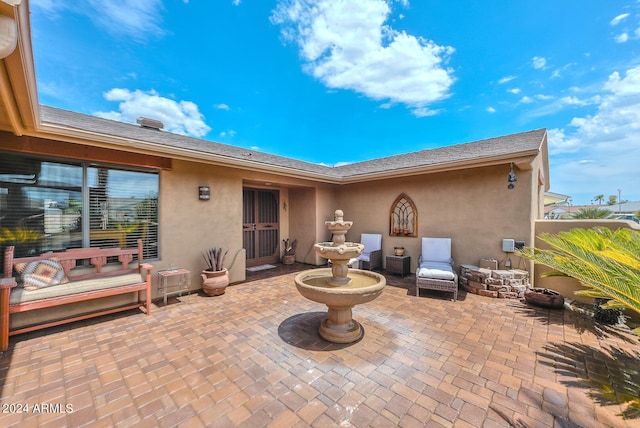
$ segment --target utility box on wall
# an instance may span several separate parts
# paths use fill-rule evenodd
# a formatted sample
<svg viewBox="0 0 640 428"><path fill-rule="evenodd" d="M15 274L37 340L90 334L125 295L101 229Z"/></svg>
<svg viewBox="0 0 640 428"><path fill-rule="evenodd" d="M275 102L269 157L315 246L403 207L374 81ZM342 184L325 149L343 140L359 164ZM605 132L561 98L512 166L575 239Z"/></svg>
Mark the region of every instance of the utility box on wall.
<svg viewBox="0 0 640 428"><path fill-rule="evenodd" d="M510 253L515 251L515 243L514 239L503 239L502 242L502 250L505 252Z"/></svg>

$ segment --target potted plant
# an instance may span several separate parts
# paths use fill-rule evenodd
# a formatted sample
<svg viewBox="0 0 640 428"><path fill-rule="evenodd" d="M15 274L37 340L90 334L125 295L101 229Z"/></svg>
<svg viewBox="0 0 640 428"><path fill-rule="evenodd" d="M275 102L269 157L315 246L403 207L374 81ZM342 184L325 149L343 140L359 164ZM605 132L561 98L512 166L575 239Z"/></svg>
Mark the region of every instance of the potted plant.
<svg viewBox="0 0 640 428"><path fill-rule="evenodd" d="M203 280L203 284L202 289L207 295L216 296L224 294L229 282L228 270L224 266L224 261L229 250L223 252L222 248L217 247L213 247L203 252L203 257L206 263L206 269L202 271L201 276Z"/></svg>
<svg viewBox="0 0 640 428"><path fill-rule="evenodd" d="M284 247L284 251L282 259L282 263L286 265L294 264L295 260L295 254L297 243L297 238L292 241L288 238L283 240Z"/></svg>

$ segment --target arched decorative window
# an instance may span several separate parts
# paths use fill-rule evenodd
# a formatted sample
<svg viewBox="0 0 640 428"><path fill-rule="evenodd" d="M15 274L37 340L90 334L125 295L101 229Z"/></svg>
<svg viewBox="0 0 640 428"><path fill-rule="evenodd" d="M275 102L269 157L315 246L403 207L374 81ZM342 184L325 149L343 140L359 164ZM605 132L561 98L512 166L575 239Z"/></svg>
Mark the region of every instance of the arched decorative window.
<svg viewBox="0 0 640 428"><path fill-rule="evenodd" d="M403 193L396 198L390 209L390 236L400 236L417 237L417 209L410 197Z"/></svg>

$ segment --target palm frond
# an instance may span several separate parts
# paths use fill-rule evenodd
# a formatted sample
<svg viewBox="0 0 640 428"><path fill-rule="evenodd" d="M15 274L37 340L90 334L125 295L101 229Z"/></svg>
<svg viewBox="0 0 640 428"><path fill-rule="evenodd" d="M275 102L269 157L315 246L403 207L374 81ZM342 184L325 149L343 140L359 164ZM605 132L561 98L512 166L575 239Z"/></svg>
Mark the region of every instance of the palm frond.
<svg viewBox="0 0 640 428"><path fill-rule="evenodd" d="M589 289L576 292L577 295L612 300L611 307L626 307L640 313L640 232L630 229L620 229L613 231L606 228L595 228L593 229L574 229L556 234L544 233L538 237L551 246L552 250L544 250L528 247L518 251L518 255L549 267L554 270L543 276L571 276Z"/></svg>

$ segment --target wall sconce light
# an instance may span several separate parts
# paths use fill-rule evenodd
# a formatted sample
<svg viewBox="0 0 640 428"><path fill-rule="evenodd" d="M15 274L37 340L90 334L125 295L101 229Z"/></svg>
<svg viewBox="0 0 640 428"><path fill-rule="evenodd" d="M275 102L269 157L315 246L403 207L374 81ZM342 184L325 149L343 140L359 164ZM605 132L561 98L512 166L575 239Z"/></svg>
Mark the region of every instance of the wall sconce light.
<svg viewBox="0 0 640 428"><path fill-rule="evenodd" d="M199 200L209 200L210 198L210 187L208 186L199 186Z"/></svg>
<svg viewBox="0 0 640 428"><path fill-rule="evenodd" d="M517 182L517 177L516 179L515 173L513 167L513 163L511 163L510 166L509 174L508 179L508 189L514 189L515 187L515 185L513 183Z"/></svg>
<svg viewBox="0 0 640 428"><path fill-rule="evenodd" d="M283 211L287 211L287 203L285 202L283 202L282 207Z"/></svg>

